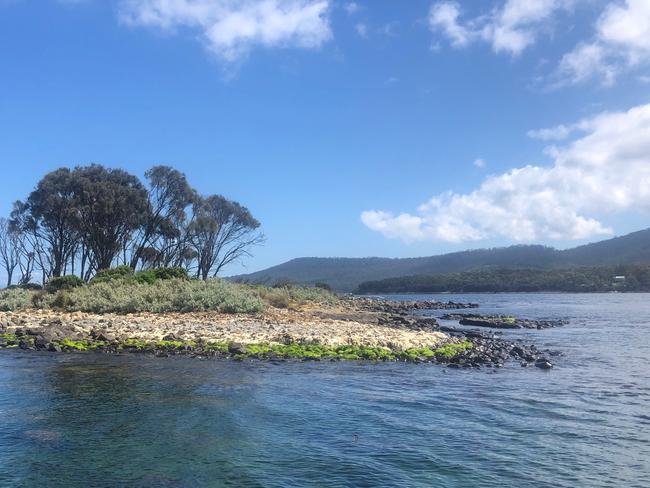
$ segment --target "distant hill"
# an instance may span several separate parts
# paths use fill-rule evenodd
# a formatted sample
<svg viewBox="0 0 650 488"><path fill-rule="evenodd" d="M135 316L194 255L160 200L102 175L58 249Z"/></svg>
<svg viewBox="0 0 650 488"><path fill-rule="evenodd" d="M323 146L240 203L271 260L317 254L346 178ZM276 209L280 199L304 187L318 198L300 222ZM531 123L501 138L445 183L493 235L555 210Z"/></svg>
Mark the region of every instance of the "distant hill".
<svg viewBox="0 0 650 488"><path fill-rule="evenodd" d="M607 266L582 266L567 268L542 269L489 267L456 273L445 273L399 277L361 283L355 292L361 294L437 293L449 292L454 293L489 292L609 292L613 291L644 292L650 291L650 264L623 264Z"/></svg>
<svg viewBox="0 0 650 488"><path fill-rule="evenodd" d="M258 272L231 277L236 281L270 284L289 282L300 284L326 283L339 292L352 292L363 282L406 276L446 273L454 273L487 267L544 269L640 263L650 262L650 228L623 236L566 250L557 250L551 247L536 245L521 245L499 248L464 251L429 257L410 258L299 258Z"/></svg>

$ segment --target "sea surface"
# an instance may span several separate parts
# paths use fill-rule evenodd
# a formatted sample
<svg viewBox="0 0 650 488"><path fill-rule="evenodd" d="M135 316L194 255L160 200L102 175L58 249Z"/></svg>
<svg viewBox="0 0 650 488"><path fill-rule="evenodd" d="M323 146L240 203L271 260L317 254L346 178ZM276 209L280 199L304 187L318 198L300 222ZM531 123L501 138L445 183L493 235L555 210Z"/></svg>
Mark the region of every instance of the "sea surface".
<svg viewBox="0 0 650 488"><path fill-rule="evenodd" d="M551 371L521 367L515 362L502 369L456 370L437 365L348 362L297 363L239 362L130 355L118 356L0 351L0 487L215 487L224 486L279 487L383 487L650 487L650 294L500 294L496 295L433 295L438 299L479 302L483 313L505 313L530 318L568 318L571 324L561 328L538 331L516 331L505 334L564 352Z"/></svg>

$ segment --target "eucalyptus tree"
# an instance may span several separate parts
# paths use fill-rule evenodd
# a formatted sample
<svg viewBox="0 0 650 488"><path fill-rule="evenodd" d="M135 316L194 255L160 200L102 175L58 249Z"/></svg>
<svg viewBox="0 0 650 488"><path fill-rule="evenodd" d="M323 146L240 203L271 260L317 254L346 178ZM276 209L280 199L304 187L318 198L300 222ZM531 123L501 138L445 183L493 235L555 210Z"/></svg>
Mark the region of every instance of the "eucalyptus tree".
<svg viewBox="0 0 650 488"><path fill-rule="evenodd" d="M71 170L67 168L60 168L45 175L30 194L25 202L15 202L11 217L11 228L25 235L33 252L35 252L40 266L45 277L56 277L61 276L66 263L71 257L77 242L80 220L77 197L72 184L74 177Z"/></svg>
<svg viewBox="0 0 650 488"><path fill-rule="evenodd" d="M77 197L76 206L79 217L79 234L84 245L92 255L92 268L96 271L110 267L130 236L142 226L146 220L149 211L147 191L138 178L120 169L108 169L96 163L89 166L75 168L72 183L73 191Z"/></svg>
<svg viewBox="0 0 650 488"><path fill-rule="evenodd" d="M152 168L144 174L149 184L149 201L147 214L143 225L133 237L133 248L130 265L135 269L139 264L148 267L179 265L187 240L187 225L189 210L198 197L196 191L192 189L183 173L171 167L159 165Z"/></svg>
<svg viewBox="0 0 650 488"><path fill-rule="evenodd" d="M198 200L194 207L194 218L189 229L190 241L195 252L197 263L196 276L205 280L211 276L216 276L225 266L246 256L250 256L251 247L263 243L264 237L259 231L260 224L245 207L220 195L213 195Z"/></svg>
<svg viewBox="0 0 650 488"><path fill-rule="evenodd" d="M10 227L9 221L4 218L0 218L0 265L4 270L7 277L7 287L12 286L14 272L18 266L20 258L17 240L17 234Z"/></svg>

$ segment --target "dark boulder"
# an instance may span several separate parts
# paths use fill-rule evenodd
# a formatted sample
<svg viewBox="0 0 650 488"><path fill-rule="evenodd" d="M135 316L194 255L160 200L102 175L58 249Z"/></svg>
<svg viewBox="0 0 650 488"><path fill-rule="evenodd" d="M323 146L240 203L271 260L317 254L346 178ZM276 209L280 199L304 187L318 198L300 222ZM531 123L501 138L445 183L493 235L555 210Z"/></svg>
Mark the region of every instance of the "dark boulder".
<svg viewBox="0 0 650 488"><path fill-rule="evenodd" d="M241 355L246 353L246 348L244 344L238 343L231 343L228 347L228 352L231 354L237 355Z"/></svg>
<svg viewBox="0 0 650 488"><path fill-rule="evenodd" d="M552 368L553 366L551 362L547 359L542 357L542 358L537 359L534 364L538 368L547 370Z"/></svg>

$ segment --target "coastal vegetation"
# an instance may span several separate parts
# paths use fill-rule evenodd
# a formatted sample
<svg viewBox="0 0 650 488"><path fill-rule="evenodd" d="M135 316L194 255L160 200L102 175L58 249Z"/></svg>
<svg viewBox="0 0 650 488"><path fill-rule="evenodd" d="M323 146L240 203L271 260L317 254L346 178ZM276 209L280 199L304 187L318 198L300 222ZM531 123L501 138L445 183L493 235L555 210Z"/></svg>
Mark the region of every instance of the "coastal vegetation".
<svg viewBox="0 0 650 488"><path fill-rule="evenodd" d="M616 291L641 292L650 292L650 264L629 264L629 265L585 267L546 270L534 269L488 268L456 273L417 275L363 282L356 291L361 294L390 293L432 293L451 292L455 293L482 292L608 292Z"/></svg>
<svg viewBox="0 0 650 488"><path fill-rule="evenodd" d="M15 311L25 309L55 309L69 312L112 313L120 314L146 312L154 313L211 311L225 313L260 313L270 306L277 308L297 307L309 303L334 303L338 298L331 292L321 288L309 288L286 285L274 288L233 283L217 278L202 280L176 277L181 272L163 268L135 273L121 273L119 269L100 274L88 284L64 277L52 279L43 290L36 291L18 286L0 291L0 311Z"/></svg>
<svg viewBox="0 0 650 488"><path fill-rule="evenodd" d="M15 202L10 217L0 219L0 267L7 279L6 284L27 285L35 281L62 289L78 287L80 283L102 278L111 267L121 266L115 273L124 273L127 267L134 272L136 281L153 282L161 277L156 270L165 269L166 277L184 278L190 276L203 280L217 276L228 265L250 255L252 248L264 241L259 224L247 208L220 195L201 195L190 186L184 174L168 166L155 166L145 173L146 182L124 171L93 164L72 168L60 168L45 175L25 200Z"/></svg>

